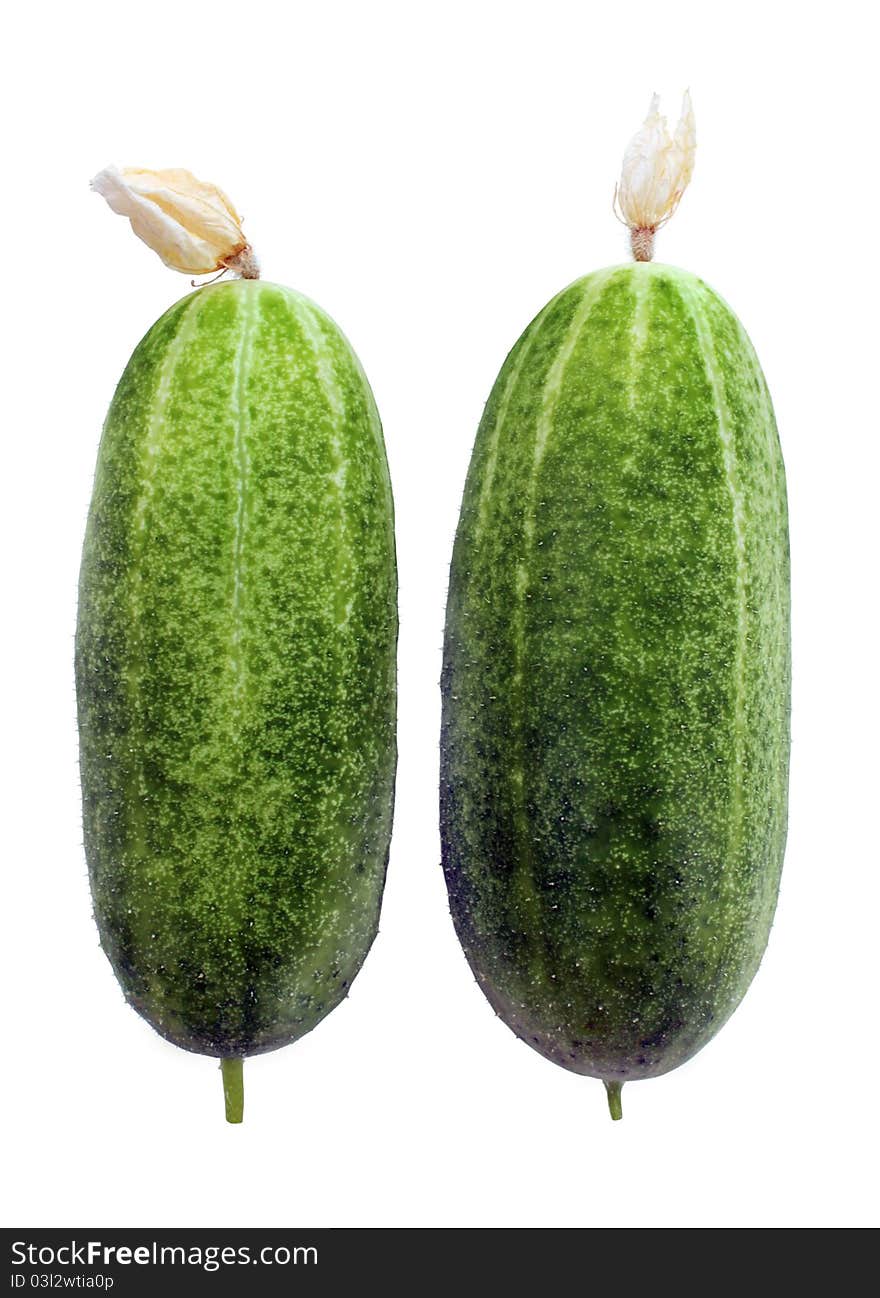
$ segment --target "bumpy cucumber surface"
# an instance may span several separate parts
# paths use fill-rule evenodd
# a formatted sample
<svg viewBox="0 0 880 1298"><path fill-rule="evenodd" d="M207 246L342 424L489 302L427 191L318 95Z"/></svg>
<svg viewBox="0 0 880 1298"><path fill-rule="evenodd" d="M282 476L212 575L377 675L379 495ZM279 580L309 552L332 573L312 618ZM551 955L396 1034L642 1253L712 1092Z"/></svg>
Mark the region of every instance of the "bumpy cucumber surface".
<svg viewBox="0 0 880 1298"><path fill-rule="evenodd" d="M102 438L82 563L76 657L86 851L101 941L129 1001L164 1036L190 1050L227 1058L269 1050L304 1035L344 997L376 933L390 838L395 764L396 577L391 493L378 414L361 367L342 333L318 307L296 293L265 282L240 281L202 288L172 307L141 340L117 388Z"/></svg>
<svg viewBox="0 0 880 1298"><path fill-rule="evenodd" d="M617 1083L664 1073L688 1059L717 1032L741 999L761 960L774 913L786 834L790 675L788 542L784 472L770 397L752 346L731 309L698 278L667 265L633 264L586 276L554 298L522 335L501 370L477 434L453 557L445 638L441 791L443 859L454 923L474 972L492 1005L522 1039L566 1068Z"/></svg>

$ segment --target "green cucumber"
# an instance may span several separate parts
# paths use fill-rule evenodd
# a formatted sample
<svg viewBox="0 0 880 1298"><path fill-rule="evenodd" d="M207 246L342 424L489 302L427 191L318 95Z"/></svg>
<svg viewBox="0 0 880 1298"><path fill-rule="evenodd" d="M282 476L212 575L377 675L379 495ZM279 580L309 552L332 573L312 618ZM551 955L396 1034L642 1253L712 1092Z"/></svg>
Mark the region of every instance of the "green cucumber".
<svg viewBox="0 0 880 1298"><path fill-rule="evenodd" d="M770 396L752 346L734 314L704 282L683 271L648 261L591 274L556 296L525 331L502 368L480 425L465 491L451 570L444 655L441 802L443 861L454 924L477 979L495 1010L522 1039L562 1067L606 1081L613 1116L619 1116L622 1083L665 1073L688 1059L718 1031L742 998L761 960L774 914L786 835L790 692L788 539L784 472Z"/></svg>
<svg viewBox="0 0 880 1298"><path fill-rule="evenodd" d="M120 381L104 427L82 560L76 654L85 844L100 939L129 1002L165 1037L186 1049L222 1058L230 1119L240 1120L242 1058L301 1038L343 999L375 936L389 848L396 755L396 578L392 502L379 417L360 364L335 323L305 297L269 283L242 280L205 287L173 306L139 343Z"/></svg>

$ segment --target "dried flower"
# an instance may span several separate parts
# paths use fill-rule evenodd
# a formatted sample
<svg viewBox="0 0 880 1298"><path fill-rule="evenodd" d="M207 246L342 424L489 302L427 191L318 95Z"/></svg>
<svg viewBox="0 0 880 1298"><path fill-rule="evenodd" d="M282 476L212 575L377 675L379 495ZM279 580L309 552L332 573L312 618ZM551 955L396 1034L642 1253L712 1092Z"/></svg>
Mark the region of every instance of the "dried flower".
<svg viewBox="0 0 880 1298"><path fill-rule="evenodd" d="M105 198L114 212L129 218L133 230L170 268L190 274L203 274L229 269L245 278L259 278L259 268L253 252L241 229L241 220L227 197L217 186L197 180L191 173L183 169L153 170L110 167L97 174L90 186Z"/></svg>
<svg viewBox="0 0 880 1298"><path fill-rule="evenodd" d="M659 113L659 96L652 97L648 115L643 125L630 142L624 154L621 178L615 194L615 207L624 223L630 228L633 253L637 260L651 260L654 234L673 215L693 173L696 144L695 122L689 92L685 92L679 121L674 134L670 137L665 117Z"/></svg>

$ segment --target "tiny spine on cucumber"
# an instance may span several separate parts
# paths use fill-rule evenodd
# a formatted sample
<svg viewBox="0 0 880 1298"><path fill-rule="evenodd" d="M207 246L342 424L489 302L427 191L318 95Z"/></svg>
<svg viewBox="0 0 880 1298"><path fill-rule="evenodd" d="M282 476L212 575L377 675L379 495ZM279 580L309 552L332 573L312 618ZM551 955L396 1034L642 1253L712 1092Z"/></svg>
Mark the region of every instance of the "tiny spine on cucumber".
<svg viewBox="0 0 880 1298"><path fill-rule="evenodd" d="M243 1079L243 1058L239 1057L222 1058L221 1067L224 1095L226 1121L231 1124L240 1124L243 1120L244 1102Z"/></svg>

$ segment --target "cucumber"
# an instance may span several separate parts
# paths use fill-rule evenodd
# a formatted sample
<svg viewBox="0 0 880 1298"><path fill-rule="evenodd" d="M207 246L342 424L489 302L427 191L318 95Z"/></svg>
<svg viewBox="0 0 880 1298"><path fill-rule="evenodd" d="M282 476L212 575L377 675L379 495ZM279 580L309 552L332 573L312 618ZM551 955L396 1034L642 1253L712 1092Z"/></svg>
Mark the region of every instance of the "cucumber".
<svg viewBox="0 0 880 1298"><path fill-rule="evenodd" d="M204 287L172 307L139 343L117 387L101 442L81 567L76 663L85 844L100 939L128 1001L165 1037L183 1048L223 1059L229 1117L241 1119L241 1058L290 1043L309 1031L344 998L375 937L389 849L396 756L396 577L392 501L379 418L364 372L340 330L316 305L292 291L262 281L245 280Z"/></svg>
<svg viewBox="0 0 880 1298"><path fill-rule="evenodd" d="M784 471L770 396L753 348L733 312L703 281L679 269L645 261L592 274L563 290L532 322L507 358L483 415L467 480L450 575L442 687L441 826L444 870L455 928L480 985L497 1013L528 1044L566 1069L606 1081L613 1116L619 1116L622 1083L665 1073L687 1060L717 1032L742 998L761 960L774 914L786 835L790 696L789 569Z"/></svg>

